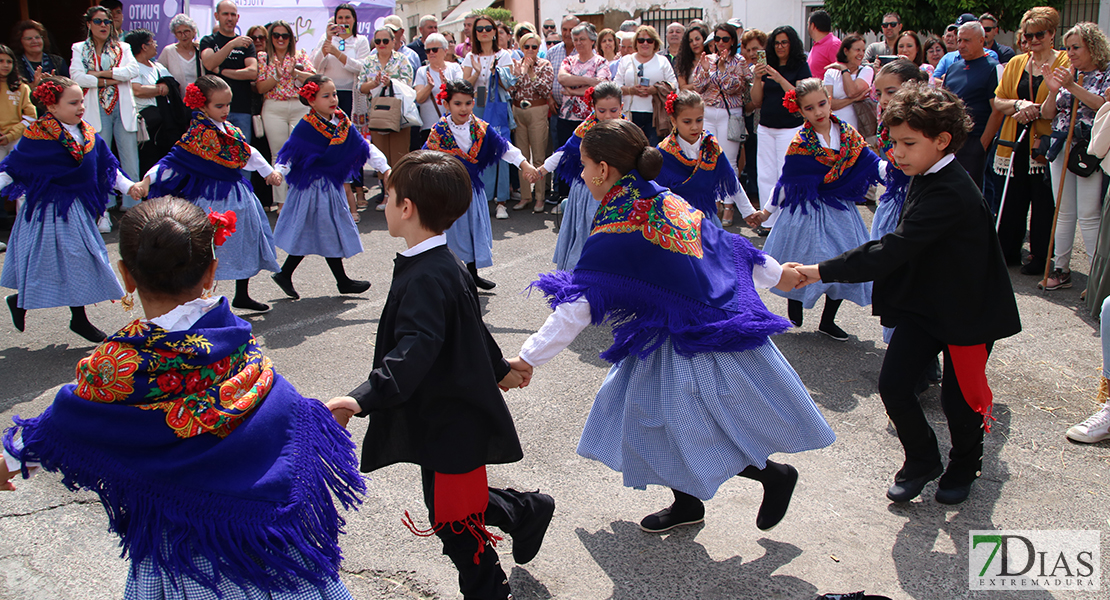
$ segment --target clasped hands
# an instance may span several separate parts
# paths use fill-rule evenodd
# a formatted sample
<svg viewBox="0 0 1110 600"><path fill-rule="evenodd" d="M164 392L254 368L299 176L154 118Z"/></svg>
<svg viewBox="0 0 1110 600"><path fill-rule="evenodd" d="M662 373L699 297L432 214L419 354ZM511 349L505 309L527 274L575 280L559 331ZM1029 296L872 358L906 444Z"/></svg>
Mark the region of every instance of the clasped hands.
<svg viewBox="0 0 1110 600"><path fill-rule="evenodd" d="M821 280L818 265L805 265L795 262L782 263L782 274L778 283L775 287L781 291L788 292L792 290L799 289Z"/></svg>

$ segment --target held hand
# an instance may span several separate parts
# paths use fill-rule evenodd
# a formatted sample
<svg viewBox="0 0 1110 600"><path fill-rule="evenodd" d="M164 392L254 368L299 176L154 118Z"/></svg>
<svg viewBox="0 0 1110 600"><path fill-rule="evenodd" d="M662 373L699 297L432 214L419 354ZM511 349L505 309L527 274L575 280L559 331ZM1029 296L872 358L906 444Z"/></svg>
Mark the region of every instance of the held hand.
<svg viewBox="0 0 1110 600"><path fill-rule="evenodd" d="M356 400L348 396L343 396L331 399L325 404L331 412L333 416L340 425L346 428L351 418L361 410Z"/></svg>
<svg viewBox="0 0 1110 600"><path fill-rule="evenodd" d="M523 388L528 386L533 375L534 368L518 356L507 361L514 372L518 373L522 376L523 380L519 387Z"/></svg>
<svg viewBox="0 0 1110 600"><path fill-rule="evenodd" d="M752 228L758 228L763 222L769 218L769 213L765 210L760 210L745 218L745 222Z"/></svg>
<svg viewBox="0 0 1110 600"><path fill-rule="evenodd" d="M512 370L497 384L502 391L507 391L511 389L519 388L523 382L523 378L522 374L514 370Z"/></svg>
<svg viewBox="0 0 1110 600"><path fill-rule="evenodd" d="M266 183L272 186L279 186L283 183L283 178L280 172L274 170L270 175L265 178Z"/></svg>
<svg viewBox="0 0 1110 600"><path fill-rule="evenodd" d="M805 286L821 280L819 269L817 265L809 265L807 266L799 266L795 267L798 272L803 278L795 289L799 289Z"/></svg>
<svg viewBox="0 0 1110 600"><path fill-rule="evenodd" d="M525 161L520 166L520 174L525 177L531 183L536 183L541 177L535 167L529 162Z"/></svg>
<svg viewBox="0 0 1110 600"><path fill-rule="evenodd" d="M798 272L797 267L801 266L800 263L792 262L782 264L782 271L779 282L776 284L775 288L785 292L791 291L804 282L805 278Z"/></svg>
<svg viewBox="0 0 1110 600"><path fill-rule="evenodd" d="M145 186L141 181L140 183L136 183L131 186L128 192L129 196L137 201L141 201L145 198L147 194L147 190Z"/></svg>

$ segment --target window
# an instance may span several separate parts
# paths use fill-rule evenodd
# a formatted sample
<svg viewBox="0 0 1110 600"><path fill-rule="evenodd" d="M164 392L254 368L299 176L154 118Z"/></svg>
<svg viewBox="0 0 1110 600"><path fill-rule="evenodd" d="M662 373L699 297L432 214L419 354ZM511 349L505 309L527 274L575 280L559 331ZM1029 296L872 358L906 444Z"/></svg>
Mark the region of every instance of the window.
<svg viewBox="0 0 1110 600"><path fill-rule="evenodd" d="M703 18L703 9L673 9L671 10L650 10L643 13L641 20L642 24L653 26L661 37L665 40L666 32L666 27L673 22L679 22L685 26L689 25L690 21ZM1097 8L1097 0L1095 0Z"/></svg>
<svg viewBox="0 0 1110 600"><path fill-rule="evenodd" d="M1063 43L1062 37L1065 32L1077 23L1086 21L1093 22L1098 22L1099 0L1066 0L1061 13L1061 20L1060 27L1056 35L1056 45L1062 47Z"/></svg>

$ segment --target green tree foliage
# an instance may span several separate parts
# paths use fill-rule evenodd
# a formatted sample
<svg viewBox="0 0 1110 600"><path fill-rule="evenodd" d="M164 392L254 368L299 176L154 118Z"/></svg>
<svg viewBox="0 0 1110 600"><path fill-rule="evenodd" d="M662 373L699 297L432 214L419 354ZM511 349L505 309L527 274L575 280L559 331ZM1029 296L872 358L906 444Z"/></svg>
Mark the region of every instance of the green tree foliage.
<svg viewBox="0 0 1110 600"><path fill-rule="evenodd" d="M510 27L510 29L516 25L511 11L503 8L485 8L472 11L473 13L487 16L493 19L497 22L504 23Z"/></svg>
<svg viewBox="0 0 1110 600"><path fill-rule="evenodd" d="M1017 28L1025 11L1035 6L1051 6L1061 11L1064 3L1059 0L992 0L985 1L966 0L825 0L825 8L831 15L835 29L847 32L879 32L883 15L888 12L897 12L901 17L904 30L941 34L960 14L969 13L977 15L988 12L999 18L1002 31L1011 31Z"/></svg>

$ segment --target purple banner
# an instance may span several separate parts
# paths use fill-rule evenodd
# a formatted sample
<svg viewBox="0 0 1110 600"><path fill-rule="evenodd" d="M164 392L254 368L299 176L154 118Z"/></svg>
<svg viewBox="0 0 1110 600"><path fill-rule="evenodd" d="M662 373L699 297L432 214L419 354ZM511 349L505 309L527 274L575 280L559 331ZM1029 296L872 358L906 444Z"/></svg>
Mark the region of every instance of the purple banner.
<svg viewBox="0 0 1110 600"><path fill-rule="evenodd" d="M169 24L175 15L184 12L184 0L123 0L123 28L125 32L137 29L145 29L153 33L159 48L177 42L171 30Z"/></svg>

